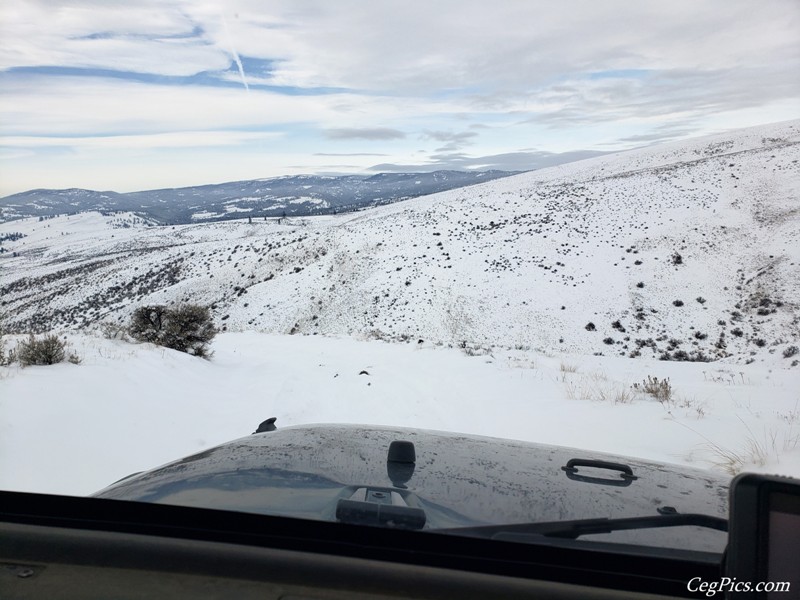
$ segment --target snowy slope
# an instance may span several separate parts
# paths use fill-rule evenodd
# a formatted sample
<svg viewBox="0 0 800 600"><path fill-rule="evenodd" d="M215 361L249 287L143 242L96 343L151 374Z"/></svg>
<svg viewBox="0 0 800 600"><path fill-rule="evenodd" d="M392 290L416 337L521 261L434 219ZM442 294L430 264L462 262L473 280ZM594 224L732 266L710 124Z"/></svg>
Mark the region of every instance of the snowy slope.
<svg viewBox="0 0 800 600"><path fill-rule="evenodd" d="M87 214L40 221L26 220L0 225L0 235L19 231L27 237L3 243L1 292L7 328L17 332L93 326L103 319L124 323L133 307L146 303L193 301L212 305L216 321L228 331L253 330L276 333L359 334L385 339L422 339L451 345L521 347L586 354L771 361L783 365L782 352L798 342L798 298L800 294L800 122L795 121L595 158L353 214L314 218L157 227L139 223L127 229L113 228L113 218Z"/></svg>
<svg viewBox="0 0 800 600"><path fill-rule="evenodd" d="M9 348L28 331L60 330L84 362L46 367L0 367L0 488L76 494L90 493L123 476L249 433L266 417L277 416L279 426L319 422L356 422L448 430L548 443L735 472L746 468L800 475L800 355L783 357L799 344L797 299L800 295L800 122L790 122L584 161L348 215L161 227L131 214L105 216L95 213L0 224L0 310ZM102 322L124 323L137 305L185 301L207 303L225 332L216 338L210 362L146 344L104 339L98 330ZM672 396L660 401L640 389L649 376L671 380ZM658 358L699 358L701 353L715 363L663 361Z"/></svg>
<svg viewBox="0 0 800 600"><path fill-rule="evenodd" d="M262 420L276 415L278 427L315 423L359 423L433 429L539 442L712 469L724 474L743 469L800 475L800 412L796 369L772 369L756 364L738 367L590 356L546 356L530 351L495 351L491 355L469 356L462 351L425 344L402 344L311 336L279 336L250 332L221 334L214 342L215 357L209 361L157 347L83 335L67 336L83 363L32 367L0 367L0 489L86 495L129 475L252 433ZM634 389L647 375L669 379L674 394L663 402Z"/></svg>

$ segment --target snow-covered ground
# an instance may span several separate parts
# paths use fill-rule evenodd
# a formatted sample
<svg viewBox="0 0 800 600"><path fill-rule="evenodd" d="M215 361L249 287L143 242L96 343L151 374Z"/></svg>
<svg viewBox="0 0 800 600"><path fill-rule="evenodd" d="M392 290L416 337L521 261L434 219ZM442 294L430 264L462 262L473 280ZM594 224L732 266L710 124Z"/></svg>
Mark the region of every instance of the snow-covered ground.
<svg viewBox="0 0 800 600"><path fill-rule="evenodd" d="M33 367L0 367L0 489L83 495L96 491L125 476L251 433L264 418L278 416L278 426L318 423L364 423L454 431L560 445L727 471L746 469L800 475L800 410L797 371L753 365L733 366L591 356L548 356L529 351L502 350L469 357L464 351L413 341L407 344L307 335L286 336L247 332L220 334L213 343L214 357L209 361L153 346L84 335L67 336L83 363ZM662 402L633 388L634 383L642 384L643 373L671 381L672 399Z"/></svg>
<svg viewBox="0 0 800 600"><path fill-rule="evenodd" d="M0 322L13 334L52 330L69 337L84 363L28 368L0 367L0 488L86 494L126 475L247 434L265 418L277 415L279 426L320 422L347 422L428 428L520 439L726 470L758 469L800 475L800 354L794 355L800 339L800 120L591 159L355 213L309 218L157 227L133 214L86 214L0 223ZM125 324L133 310L141 305L182 302L206 304L223 333L214 341L215 357L207 361L158 348L102 338L101 323ZM673 397L662 402L632 387L649 377L669 378Z"/></svg>

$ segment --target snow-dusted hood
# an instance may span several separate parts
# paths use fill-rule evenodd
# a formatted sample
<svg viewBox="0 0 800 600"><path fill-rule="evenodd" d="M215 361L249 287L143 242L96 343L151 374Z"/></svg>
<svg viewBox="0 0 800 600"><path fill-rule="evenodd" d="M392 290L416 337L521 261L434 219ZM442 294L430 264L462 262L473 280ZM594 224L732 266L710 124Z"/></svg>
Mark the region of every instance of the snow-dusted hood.
<svg viewBox="0 0 800 600"><path fill-rule="evenodd" d="M152 470L126 478L95 494L99 497L241 511L327 521L342 519L342 506L365 506L357 502L382 500L423 519L415 528L432 529L597 518L620 518L692 513L727 518L729 478L707 472L575 449L478 436L400 428L332 424L283 428L242 438ZM667 547L722 552L727 536L721 531L684 526L621 532L584 538ZM411 442L394 445L394 456L389 455L393 442Z"/></svg>

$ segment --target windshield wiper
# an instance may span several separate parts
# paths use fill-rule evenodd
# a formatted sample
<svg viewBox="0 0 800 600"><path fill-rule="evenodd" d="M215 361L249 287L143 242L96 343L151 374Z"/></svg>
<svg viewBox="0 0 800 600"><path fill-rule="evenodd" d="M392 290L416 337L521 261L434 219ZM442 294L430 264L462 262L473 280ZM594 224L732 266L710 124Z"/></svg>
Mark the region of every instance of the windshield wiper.
<svg viewBox="0 0 800 600"><path fill-rule="evenodd" d="M447 533L461 535L473 535L481 537L493 538L510 534L537 535L548 537L575 539L585 535L610 533L616 531L685 526L696 526L728 532L728 523L726 519L707 515L687 513L689 514L677 514L655 515L627 518L601 518L531 523L495 525L459 528L435 529L435 533Z"/></svg>

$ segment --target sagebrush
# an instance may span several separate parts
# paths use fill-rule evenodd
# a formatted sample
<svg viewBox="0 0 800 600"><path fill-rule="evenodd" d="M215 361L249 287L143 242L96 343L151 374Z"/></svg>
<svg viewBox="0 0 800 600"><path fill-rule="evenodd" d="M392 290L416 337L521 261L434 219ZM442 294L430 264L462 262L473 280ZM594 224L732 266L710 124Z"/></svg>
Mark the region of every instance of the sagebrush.
<svg viewBox="0 0 800 600"><path fill-rule="evenodd" d="M15 354L13 350L6 351L5 347L5 343L1 329L0 331L0 366L7 366L15 361Z"/></svg>
<svg viewBox="0 0 800 600"><path fill-rule="evenodd" d="M2 318L0 318L0 366L5 366L11 363L6 353L4 337L4 332L2 322Z"/></svg>
<svg viewBox="0 0 800 600"><path fill-rule="evenodd" d="M15 358L22 366L43 365L53 365L64 361L67 357L66 346L66 342L53 334L48 334L40 338L30 334L28 338L18 343L15 352Z"/></svg>
<svg viewBox="0 0 800 600"><path fill-rule="evenodd" d="M134 311L127 332L136 341L147 342L201 357L210 357L209 345L218 331L212 321L209 309L201 305L187 304L172 308L162 305L143 306Z"/></svg>
<svg viewBox="0 0 800 600"><path fill-rule="evenodd" d="M660 379L656 377L648 376L641 384L635 383L632 386L635 391L644 393L652 396L661 402L667 402L672 399L673 390L668 378Z"/></svg>

